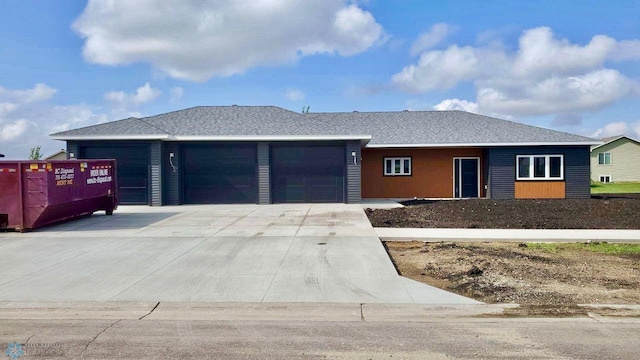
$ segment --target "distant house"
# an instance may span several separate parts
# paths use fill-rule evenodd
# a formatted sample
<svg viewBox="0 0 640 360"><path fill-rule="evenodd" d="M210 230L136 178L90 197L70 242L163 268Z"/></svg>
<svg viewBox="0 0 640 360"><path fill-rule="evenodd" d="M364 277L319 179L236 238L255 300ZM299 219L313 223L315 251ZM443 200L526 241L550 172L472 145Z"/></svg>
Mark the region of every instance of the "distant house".
<svg viewBox="0 0 640 360"><path fill-rule="evenodd" d="M66 160L67 158L65 149L61 149L61 150L49 156L44 158L44 160Z"/></svg>
<svg viewBox="0 0 640 360"><path fill-rule="evenodd" d="M6 156L4 154L0 154L0 158L2 158Z"/></svg>
<svg viewBox="0 0 640 360"><path fill-rule="evenodd" d="M88 159L117 159L119 197L122 204L172 205L206 203L271 203L310 202L358 203L363 198L487 198L498 199L531 198L590 198L589 163L590 148L601 141L584 137L461 111L423 111L314 113L302 114L271 106L203 106L142 118L130 118L52 134L51 138L66 141L69 158Z"/></svg>
<svg viewBox="0 0 640 360"><path fill-rule="evenodd" d="M602 139L603 144L592 147L591 152L591 178L593 181L606 183L611 182L640 182L640 141L622 135Z"/></svg>

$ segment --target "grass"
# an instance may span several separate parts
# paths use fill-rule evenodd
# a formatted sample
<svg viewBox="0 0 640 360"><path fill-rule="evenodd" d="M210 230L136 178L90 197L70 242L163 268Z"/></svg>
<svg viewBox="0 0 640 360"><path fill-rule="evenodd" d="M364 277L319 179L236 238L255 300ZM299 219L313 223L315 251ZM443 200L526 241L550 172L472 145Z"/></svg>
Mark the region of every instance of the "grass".
<svg viewBox="0 0 640 360"><path fill-rule="evenodd" d="M604 254L615 255L621 255L640 254L640 244L613 243L601 242L593 242L589 243L527 243L527 248L537 250L548 251L546 252L557 253L563 251L590 251Z"/></svg>
<svg viewBox="0 0 640 360"><path fill-rule="evenodd" d="M614 193L640 193L640 182L632 182L610 183L604 183L594 182L591 186L591 194Z"/></svg>

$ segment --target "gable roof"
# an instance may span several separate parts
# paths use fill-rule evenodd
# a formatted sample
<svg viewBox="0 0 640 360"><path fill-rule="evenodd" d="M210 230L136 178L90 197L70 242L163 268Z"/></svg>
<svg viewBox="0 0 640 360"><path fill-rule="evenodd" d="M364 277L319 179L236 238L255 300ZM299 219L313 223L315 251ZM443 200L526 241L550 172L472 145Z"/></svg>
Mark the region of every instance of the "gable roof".
<svg viewBox="0 0 640 360"><path fill-rule="evenodd" d="M593 147L592 147L591 151L624 138L625 138L640 145L640 141L625 135L619 135L615 136L607 137L601 139L602 143Z"/></svg>
<svg viewBox="0 0 640 360"><path fill-rule="evenodd" d="M593 145L601 142L590 138L457 110L449 111L354 112L301 114L273 106L201 106L143 118L130 118L57 133L50 135L55 140L154 140L175 141L324 140L359 140L371 147L501 146L548 145Z"/></svg>

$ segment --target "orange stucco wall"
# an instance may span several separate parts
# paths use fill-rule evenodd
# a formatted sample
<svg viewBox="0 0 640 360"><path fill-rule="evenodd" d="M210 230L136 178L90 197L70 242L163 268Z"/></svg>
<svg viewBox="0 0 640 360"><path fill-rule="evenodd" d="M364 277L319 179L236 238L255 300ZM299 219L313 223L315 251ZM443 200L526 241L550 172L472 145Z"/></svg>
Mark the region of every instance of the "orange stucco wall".
<svg viewBox="0 0 640 360"><path fill-rule="evenodd" d="M484 196L483 169L482 149L474 148L450 148L445 149L363 149L362 154L362 198L453 198L453 157L480 157L480 175L481 196ZM412 176L384 176L384 157L406 157L412 157Z"/></svg>

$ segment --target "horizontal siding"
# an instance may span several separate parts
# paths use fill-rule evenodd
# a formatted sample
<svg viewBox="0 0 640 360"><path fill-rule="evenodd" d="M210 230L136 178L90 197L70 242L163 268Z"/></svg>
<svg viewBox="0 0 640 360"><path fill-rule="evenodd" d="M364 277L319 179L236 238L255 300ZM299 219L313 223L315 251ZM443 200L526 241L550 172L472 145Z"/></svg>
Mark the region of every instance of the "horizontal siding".
<svg viewBox="0 0 640 360"><path fill-rule="evenodd" d="M359 141L349 141L346 146L346 203L361 203L361 148ZM353 160L352 152L356 152L356 161Z"/></svg>
<svg viewBox="0 0 640 360"><path fill-rule="evenodd" d="M591 153L591 179L598 182L601 175L610 175L613 182L625 182L640 181L640 145L625 138L623 138L598 148ZM602 165L598 164L598 153L603 153L606 152L611 153L611 165Z"/></svg>
<svg viewBox="0 0 640 360"><path fill-rule="evenodd" d="M180 161L181 157L179 144L172 142L164 144L163 154L164 164L164 205L177 205L181 204L181 181L180 172L181 166ZM170 158L170 153L174 153L174 157Z"/></svg>
<svg viewBox="0 0 640 360"><path fill-rule="evenodd" d="M163 175L162 170L162 146L161 142L157 141L150 144L150 184L151 206L161 206L162 204L163 193L162 182Z"/></svg>
<svg viewBox="0 0 640 360"><path fill-rule="evenodd" d="M258 204L270 204L271 202L270 170L270 146L268 142L260 142L257 146L258 180Z"/></svg>
<svg viewBox="0 0 640 360"><path fill-rule="evenodd" d="M516 147L494 148L489 148L489 157L490 197L496 199L515 199L516 155L530 155L541 154L550 155L557 154L564 155L565 194L566 198L590 198L589 157L589 146L582 146L552 147Z"/></svg>

